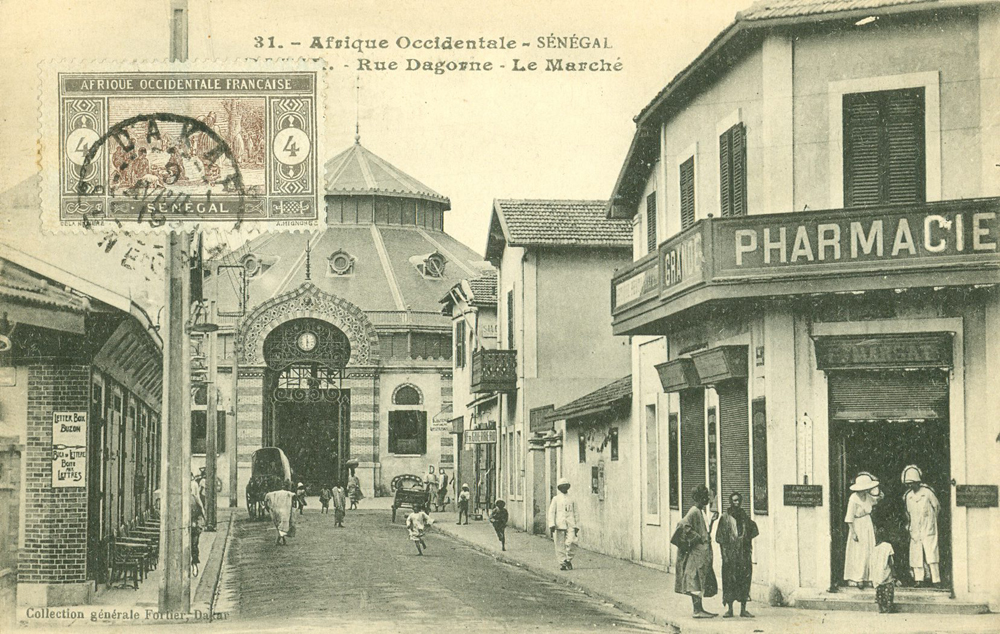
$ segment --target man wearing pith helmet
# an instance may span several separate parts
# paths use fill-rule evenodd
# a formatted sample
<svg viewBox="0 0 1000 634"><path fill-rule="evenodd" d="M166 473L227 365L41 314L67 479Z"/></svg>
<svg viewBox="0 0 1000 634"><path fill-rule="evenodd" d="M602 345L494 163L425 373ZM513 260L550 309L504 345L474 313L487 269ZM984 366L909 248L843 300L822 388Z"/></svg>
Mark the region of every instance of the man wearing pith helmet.
<svg viewBox="0 0 1000 634"><path fill-rule="evenodd" d="M919 586L925 583L925 569L929 569L932 583L936 585L940 583L940 575L938 537L938 517L940 510L940 504L933 490L926 484L922 482L922 471L915 465L910 465L904 468L901 477L903 483L907 488L904 498L908 519L908 528L910 536L909 564L912 570L914 580Z"/></svg>
<svg viewBox="0 0 1000 634"><path fill-rule="evenodd" d="M573 548L577 540L579 529L579 519L575 501L569 496L570 482L565 478L559 478L557 486L558 493L552 498L547 515L548 525L553 537L557 557L560 561L560 570L572 570Z"/></svg>

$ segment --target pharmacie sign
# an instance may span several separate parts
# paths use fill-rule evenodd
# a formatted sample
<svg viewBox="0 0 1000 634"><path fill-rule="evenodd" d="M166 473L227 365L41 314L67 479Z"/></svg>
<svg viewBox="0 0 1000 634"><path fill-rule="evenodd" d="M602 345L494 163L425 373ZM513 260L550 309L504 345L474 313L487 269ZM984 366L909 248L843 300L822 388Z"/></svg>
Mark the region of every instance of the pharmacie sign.
<svg viewBox="0 0 1000 634"><path fill-rule="evenodd" d="M897 212L865 211L772 215L755 219L751 216L735 222L721 221L717 227L719 265L716 272L732 273L751 269L882 262L932 261L963 257L996 255L1000 238L996 210L981 204L974 207L955 203L941 209L902 210Z"/></svg>
<svg viewBox="0 0 1000 634"><path fill-rule="evenodd" d="M57 412L53 414L52 433L52 488L84 488L86 484L85 476L86 472L87 416L87 412Z"/></svg>

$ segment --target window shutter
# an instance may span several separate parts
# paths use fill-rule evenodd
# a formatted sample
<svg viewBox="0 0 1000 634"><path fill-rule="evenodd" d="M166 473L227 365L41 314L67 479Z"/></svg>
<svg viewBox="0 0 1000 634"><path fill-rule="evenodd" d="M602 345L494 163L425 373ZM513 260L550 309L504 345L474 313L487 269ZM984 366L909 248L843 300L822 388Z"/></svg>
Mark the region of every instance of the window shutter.
<svg viewBox="0 0 1000 634"><path fill-rule="evenodd" d="M881 198L881 182L879 152L879 108L873 94L844 95L843 109L844 133L845 206L849 207L878 205Z"/></svg>
<svg viewBox="0 0 1000 634"><path fill-rule="evenodd" d="M733 162L732 185L732 216L747 216L747 163L746 128L743 123L738 123L732 129L732 139L733 145L732 152Z"/></svg>
<svg viewBox="0 0 1000 634"><path fill-rule="evenodd" d="M725 217L732 216L732 175L732 143L733 129L731 128L720 136L719 140L720 146L720 164L719 168L720 182L720 216Z"/></svg>
<svg viewBox="0 0 1000 634"><path fill-rule="evenodd" d="M465 322L461 320L456 323L455 344L455 357L456 367L464 367L465 363Z"/></svg>
<svg viewBox="0 0 1000 634"><path fill-rule="evenodd" d="M917 90L900 91L886 100L886 122L888 177L886 203L916 203L923 202L925 197L924 116L924 92L922 88Z"/></svg>
<svg viewBox="0 0 1000 634"><path fill-rule="evenodd" d="M744 508L748 507L751 498L750 491L749 415L747 391L747 383L743 381L727 381L717 386L720 412L720 429L721 483L723 500L727 500L732 491L740 493L744 502Z"/></svg>
<svg viewBox="0 0 1000 634"><path fill-rule="evenodd" d="M696 486L705 484L706 476L705 452L706 448L704 400L704 389L683 390L680 395L681 437L681 484L684 503L683 508L689 508L694 503L691 494Z"/></svg>
<svg viewBox="0 0 1000 634"><path fill-rule="evenodd" d="M693 225L695 221L695 200L694 177L694 158L693 156L680 165L680 195L681 217L681 228L683 230Z"/></svg>
<svg viewBox="0 0 1000 634"><path fill-rule="evenodd" d="M513 315L514 311L514 295L512 290L507 292L507 350L515 350L514 337L514 319Z"/></svg>
<svg viewBox="0 0 1000 634"><path fill-rule="evenodd" d="M647 254L655 251L657 247L657 216L656 193L654 192L647 196L646 201L646 221L647 243Z"/></svg>

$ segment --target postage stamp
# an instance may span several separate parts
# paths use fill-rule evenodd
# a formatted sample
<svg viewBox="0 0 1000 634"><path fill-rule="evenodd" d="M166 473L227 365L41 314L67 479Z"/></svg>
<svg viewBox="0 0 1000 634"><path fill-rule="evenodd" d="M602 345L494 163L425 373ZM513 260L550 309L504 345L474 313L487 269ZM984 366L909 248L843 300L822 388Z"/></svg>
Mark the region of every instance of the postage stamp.
<svg viewBox="0 0 1000 634"><path fill-rule="evenodd" d="M102 64L103 70L49 67L42 74L40 159L42 170L42 223L45 230L77 230L110 224L131 230L178 228L206 225L267 229L316 227L323 221L322 162L322 64L290 60L286 63L256 62L243 68L202 69L194 65L125 65Z"/></svg>

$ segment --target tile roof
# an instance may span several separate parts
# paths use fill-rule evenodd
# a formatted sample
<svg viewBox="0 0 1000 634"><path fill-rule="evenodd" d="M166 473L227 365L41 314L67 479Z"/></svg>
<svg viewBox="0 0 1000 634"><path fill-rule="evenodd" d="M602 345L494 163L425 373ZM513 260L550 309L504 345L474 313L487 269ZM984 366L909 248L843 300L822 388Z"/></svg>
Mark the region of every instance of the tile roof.
<svg viewBox="0 0 1000 634"><path fill-rule="evenodd" d="M632 375L627 375L615 381L556 409L547 416L549 420L569 419L608 410L614 404L631 398L632 392Z"/></svg>
<svg viewBox="0 0 1000 634"><path fill-rule="evenodd" d="M749 21L782 18L811 16L857 10L871 10L900 5L931 4L943 4L938 0L759 0L748 9L739 13L736 19Z"/></svg>
<svg viewBox="0 0 1000 634"><path fill-rule="evenodd" d="M496 269L488 269L479 277L468 280L468 282L473 294L472 305L495 306L497 301L497 273Z"/></svg>
<svg viewBox="0 0 1000 634"><path fill-rule="evenodd" d="M377 194L410 198L418 198L450 205L449 199L433 190L376 155L356 142L355 144L331 159L325 165L325 184L327 194L355 195L364 194Z"/></svg>
<svg viewBox="0 0 1000 634"><path fill-rule="evenodd" d="M512 246L585 246L630 248L632 243L632 229L630 220L608 219L605 213L607 206L607 200L573 200L499 199L494 202L494 220L499 221L505 241ZM495 240L491 227L490 244ZM491 250L488 244L487 257Z"/></svg>

